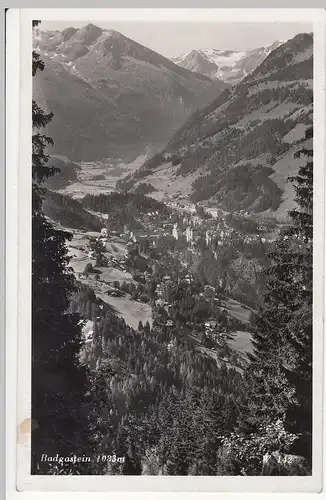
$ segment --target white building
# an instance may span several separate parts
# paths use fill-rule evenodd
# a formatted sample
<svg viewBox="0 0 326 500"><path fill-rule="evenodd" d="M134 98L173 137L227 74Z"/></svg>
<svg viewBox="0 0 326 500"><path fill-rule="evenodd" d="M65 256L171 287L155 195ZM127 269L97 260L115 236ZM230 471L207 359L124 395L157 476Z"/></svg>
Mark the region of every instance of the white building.
<svg viewBox="0 0 326 500"><path fill-rule="evenodd" d="M189 225L186 229L186 241L189 242L193 240L193 228L190 226Z"/></svg>
<svg viewBox="0 0 326 500"><path fill-rule="evenodd" d="M177 240L182 236L182 232L178 226L178 223L175 223L173 227L172 233L173 237Z"/></svg>
<svg viewBox="0 0 326 500"><path fill-rule="evenodd" d="M208 246L212 241L214 234L211 230L207 230L205 234L206 245Z"/></svg>

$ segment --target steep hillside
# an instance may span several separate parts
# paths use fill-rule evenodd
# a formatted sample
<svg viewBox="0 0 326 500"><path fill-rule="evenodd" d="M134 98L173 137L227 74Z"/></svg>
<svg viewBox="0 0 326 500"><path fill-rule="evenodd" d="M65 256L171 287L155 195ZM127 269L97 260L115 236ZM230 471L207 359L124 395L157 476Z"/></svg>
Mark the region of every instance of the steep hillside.
<svg viewBox="0 0 326 500"><path fill-rule="evenodd" d="M267 56L275 49L284 42L276 41L274 43L266 46L244 51L240 51L211 49L204 49L194 50L187 54L183 54L173 59L175 63L182 67L202 74L216 80L216 78L232 85L239 83L244 78L258 67Z"/></svg>
<svg viewBox="0 0 326 500"><path fill-rule="evenodd" d="M49 160L49 165L55 168L56 172L46 180L44 186L49 189L61 189L65 187L71 183L76 181L78 177L78 172L82 168L77 164L69 161L69 159L63 156L60 157L52 155Z"/></svg>
<svg viewBox="0 0 326 500"><path fill-rule="evenodd" d="M193 202L206 201L230 211L250 211L258 213L268 210L283 212L292 205L293 193L286 179L297 170L300 160L293 158L294 153L304 141L306 128L312 124L313 108L312 80L313 76L313 40L311 35L300 34L274 50L256 70L231 90L225 90L211 105L193 115L172 139L164 151L147 161L135 175L126 178L118 184L121 189L134 189L141 182L146 182L160 192L160 196L189 196Z"/></svg>
<svg viewBox="0 0 326 500"><path fill-rule="evenodd" d="M226 85L222 82L211 80L207 77L180 67L168 59L114 31L104 30L90 24L78 30L72 27L62 31L48 32L37 31L34 41L35 48L40 54L45 63L45 71L39 72L34 81L34 96L45 108L54 112L54 116L49 126L49 133L54 140L54 152L65 155L75 161L100 160L107 157L121 158L127 161L132 161L148 147L155 150L161 149L184 122L191 113L214 99Z"/></svg>
<svg viewBox="0 0 326 500"><path fill-rule="evenodd" d="M43 203L43 210L46 216L52 220L59 223L64 227L71 229L76 229L90 231L100 231L103 226L103 224L97 217L85 210L79 202L69 197L53 191L48 190L45 195Z"/></svg>

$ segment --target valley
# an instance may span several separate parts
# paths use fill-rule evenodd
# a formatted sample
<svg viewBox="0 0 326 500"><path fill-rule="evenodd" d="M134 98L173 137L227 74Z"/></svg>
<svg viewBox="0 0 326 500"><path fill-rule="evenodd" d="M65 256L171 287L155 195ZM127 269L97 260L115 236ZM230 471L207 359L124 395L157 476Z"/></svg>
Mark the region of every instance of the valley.
<svg viewBox="0 0 326 500"><path fill-rule="evenodd" d="M154 320L160 317L162 306L167 316L164 322L174 324L172 309L180 306L170 296L171 290L196 285L196 295L206 311L189 335L190 348L202 355L211 357L219 365L222 361L241 370L246 362L246 353L252 350L250 339L251 326L250 321L254 310L235 298L225 296L220 278L207 275L199 268L206 258L208 267L217 265L219 253L242 238L249 243L254 238L238 232L226 221L228 215L212 208L213 215L197 207L185 199L177 200L168 198L166 203L144 195L126 195L117 193L114 188L109 193L99 185L95 195L89 189L89 176L101 167L81 164L78 174L84 197L76 193L75 200L84 207L82 213L86 223L84 212L98 220L98 231L63 227L73 235L68 247L71 266L78 282L92 290L100 302L133 329L138 330L140 324L152 328ZM221 339L209 325L216 314L226 314L228 327ZM122 215L129 203L138 207L127 215ZM110 213L110 208L118 205L119 209ZM60 190L64 198L68 196L67 191ZM219 351L228 353L220 357ZM223 246L218 250L218 244Z"/></svg>
<svg viewBox="0 0 326 500"><path fill-rule="evenodd" d="M251 352L251 321L260 302L263 283L259 275L267 264L266 255L281 228L287 221L287 211L293 206L294 190L286 178L295 173L301 164L294 154L301 147L309 147L311 140L304 137L312 117L311 41L308 35L300 36L285 43L277 42L269 47L248 53L216 53L204 51L175 62L189 70L199 71L192 78L199 78L201 65L194 67L190 61L210 57L211 64L209 76L215 79L218 75L226 82L233 80L237 85L221 91L219 96L189 118L161 151L155 154L148 139L135 158L123 159L115 157L71 162L64 154L53 154L51 158L60 169L49 185L57 194L49 192L45 202L45 213L74 234L68 248L72 267L78 282L92 290L100 301L135 331L147 323L149 332L163 313L166 325L175 322L170 310L180 307L169 296L167 289L191 288L195 282L197 298L206 312L186 335L195 352L211 357L220 366L221 360L241 370L246 362L246 353ZM91 57L95 49L105 58L106 39L114 40L123 58L119 60L125 71L131 71L123 62L140 61L145 50L119 34L97 30L91 25L72 35L64 44L52 46L48 56L92 86L98 88L101 65L96 76L88 73L87 58ZM226 314L228 324L225 335L220 338L204 326L212 320L212 315ZM71 55L73 36L84 38L85 32L95 39L79 54ZM216 64L229 57L230 67L224 66L224 73L212 74L213 57ZM299 80L283 76L292 66L301 65L303 69ZM279 59L291 53L287 67L279 69ZM159 57L148 51L147 65ZM111 70L117 72L115 56L112 51ZM178 72L172 63L159 59L168 68ZM205 287L212 287L213 298L206 296ZM65 215L57 206L68 205Z"/></svg>
<svg viewBox="0 0 326 500"><path fill-rule="evenodd" d="M128 175L135 173L146 160L146 152L145 154L138 156L133 162L126 164L118 160L109 162L109 160L97 162L81 162L78 164L80 168L77 172L75 182L65 182L63 187L57 191L62 194L67 195L77 199L83 198L87 194L91 194L110 193L115 191L117 180L122 179Z"/></svg>

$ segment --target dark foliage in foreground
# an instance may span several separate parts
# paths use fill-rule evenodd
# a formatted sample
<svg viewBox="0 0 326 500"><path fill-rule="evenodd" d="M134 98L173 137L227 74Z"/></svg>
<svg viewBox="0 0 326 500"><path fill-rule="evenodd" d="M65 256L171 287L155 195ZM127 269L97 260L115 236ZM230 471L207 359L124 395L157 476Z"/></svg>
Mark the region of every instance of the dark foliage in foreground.
<svg viewBox="0 0 326 500"><path fill-rule="evenodd" d="M262 306L256 318L255 332L253 336L254 352L246 377L246 382L250 391L246 405L240 419L242 432L256 437L260 428L270 423L271 415L283 422L285 429L297 437L289 447L292 452L306 458L308 470L311 469L312 459L312 240L313 236L312 229L313 172L312 151L302 148L297 154L307 156L308 162L298 170L298 175L289 179L295 185L298 208L290 212L292 220L291 226L281 233L270 256L271 264L266 273L266 282L267 292ZM312 128L306 131L306 139L312 137Z"/></svg>
<svg viewBox="0 0 326 500"><path fill-rule="evenodd" d="M47 474L54 465L40 459L43 454L67 457L73 454L82 455L91 450L96 440L89 417L92 406L86 367L81 365L79 357L82 344L80 315L68 313L71 296L74 291L74 277L68 266L66 243L70 233L55 230L42 211L42 205L45 191L41 184L54 173L54 169L48 166L48 157L45 152L46 145L52 140L38 132L52 119L52 114L46 115L33 100L33 151L32 168L33 178L32 249L32 415L33 424L31 451L32 455L31 466L31 474ZM33 53L33 75L44 68L37 54ZM74 466L68 463L58 465L64 470L74 470ZM86 472L89 468L78 465L78 470Z"/></svg>

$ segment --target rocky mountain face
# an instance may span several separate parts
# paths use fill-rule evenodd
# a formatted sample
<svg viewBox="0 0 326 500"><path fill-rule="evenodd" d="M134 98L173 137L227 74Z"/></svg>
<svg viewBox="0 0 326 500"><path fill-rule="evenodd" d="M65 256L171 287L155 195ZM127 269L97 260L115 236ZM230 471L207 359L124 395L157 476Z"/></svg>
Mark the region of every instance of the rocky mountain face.
<svg viewBox="0 0 326 500"><path fill-rule="evenodd" d="M258 213L270 211L281 217L293 206L294 193L292 185L286 181L289 175L295 175L299 165L304 159L294 159L294 153L301 147L308 144L312 139L306 139L306 130L312 125L313 109L313 39L311 34L300 34L277 48L249 75L237 85L222 92L220 96L204 109L193 114L174 136L162 153L156 155L146 162L135 175L125 178L119 185L121 189L135 189L141 182L153 186L153 197L188 197L194 202L204 202L213 206L218 206L228 211L246 211Z"/></svg>
<svg viewBox="0 0 326 500"><path fill-rule="evenodd" d="M149 147L153 151L161 149L184 122L190 114L215 98L226 86L223 82L212 80L207 76L194 73L177 65L159 54L139 44L117 32L102 29L90 24L80 29L68 28L62 31L47 31L35 30L34 47L40 54L46 68L34 78L34 95L38 102L54 114L48 132L55 142L53 153L64 155L75 161L99 160L108 157L132 160Z"/></svg>
<svg viewBox="0 0 326 500"><path fill-rule="evenodd" d="M256 69L271 52L284 42L276 41L274 43L266 46L244 51L222 50L214 49L205 49L193 50L189 53L177 57L172 59L178 65L189 70L200 73L214 79L219 79L229 84L234 85L238 83L249 74Z"/></svg>

